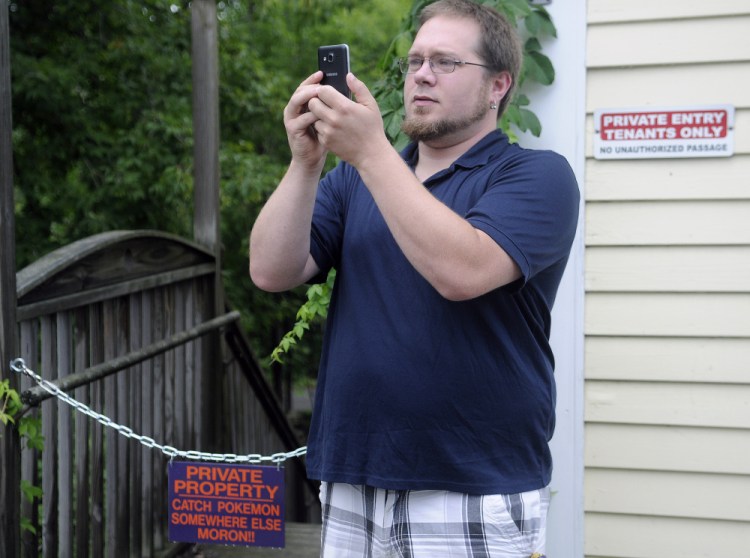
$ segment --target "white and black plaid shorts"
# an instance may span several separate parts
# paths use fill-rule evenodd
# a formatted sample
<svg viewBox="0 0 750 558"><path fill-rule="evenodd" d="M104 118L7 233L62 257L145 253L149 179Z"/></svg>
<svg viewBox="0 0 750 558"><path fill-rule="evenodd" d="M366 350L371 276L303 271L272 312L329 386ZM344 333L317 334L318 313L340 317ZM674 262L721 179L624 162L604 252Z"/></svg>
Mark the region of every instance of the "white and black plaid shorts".
<svg viewBox="0 0 750 558"><path fill-rule="evenodd" d="M364 557L371 558L388 557L433 558L446 557L527 558L543 555L544 551L549 494L548 488L512 495L473 495L442 491L387 490L370 487L325 482L321 484L320 496L323 513L323 526L321 540L321 557Z"/></svg>

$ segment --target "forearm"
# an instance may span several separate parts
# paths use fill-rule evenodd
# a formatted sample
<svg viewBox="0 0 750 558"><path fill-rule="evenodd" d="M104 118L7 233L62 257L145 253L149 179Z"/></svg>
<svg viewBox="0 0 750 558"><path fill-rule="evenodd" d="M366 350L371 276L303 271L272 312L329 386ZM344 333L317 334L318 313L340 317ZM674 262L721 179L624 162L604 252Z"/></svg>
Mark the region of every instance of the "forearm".
<svg viewBox="0 0 750 558"><path fill-rule="evenodd" d="M316 191L321 168L307 168L298 164L293 160L284 177L261 211L252 229L250 236L250 275L253 281L259 288L270 291L282 291L298 286L312 277L317 270L310 255L310 231Z"/></svg>
<svg viewBox="0 0 750 558"><path fill-rule="evenodd" d="M361 164L359 170L386 221L390 230L403 253L418 272L445 297L452 300L470 299L517 279L521 275L515 263L488 235L477 229L430 193L420 182L395 151L382 150L379 156Z"/></svg>

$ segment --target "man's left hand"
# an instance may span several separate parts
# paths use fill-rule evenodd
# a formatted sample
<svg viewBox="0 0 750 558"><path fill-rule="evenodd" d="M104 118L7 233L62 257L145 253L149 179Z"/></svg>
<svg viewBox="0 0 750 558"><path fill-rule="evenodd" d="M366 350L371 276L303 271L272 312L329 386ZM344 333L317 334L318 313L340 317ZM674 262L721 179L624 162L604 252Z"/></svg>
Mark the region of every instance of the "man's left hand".
<svg viewBox="0 0 750 558"><path fill-rule="evenodd" d="M377 153L385 144L390 145L385 135L382 118L376 101L364 83L350 73L347 76L347 81L356 101L350 100L330 86L321 86L316 98L311 99L308 105L309 109L318 119L314 126L318 139L323 146L340 158L356 167L370 155Z"/></svg>

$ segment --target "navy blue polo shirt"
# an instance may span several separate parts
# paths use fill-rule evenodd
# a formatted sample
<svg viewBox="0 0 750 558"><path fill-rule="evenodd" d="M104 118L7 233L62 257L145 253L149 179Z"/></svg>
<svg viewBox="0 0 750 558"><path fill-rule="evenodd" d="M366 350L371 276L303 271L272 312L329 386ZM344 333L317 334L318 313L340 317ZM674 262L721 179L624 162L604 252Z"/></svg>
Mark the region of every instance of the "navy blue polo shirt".
<svg viewBox="0 0 750 558"><path fill-rule="evenodd" d="M548 444L555 425L554 359L549 345L550 313L574 238L578 216L579 192L573 172L564 158L554 152L522 149L498 130L486 136L452 165L423 183L431 193L497 242L519 264L522 279L469 301L447 301L411 266L396 243L370 193L353 167L343 162L320 180L311 233L311 253L324 275L332 267L338 270L326 327L307 456L307 467L310 478L393 489L445 490L476 494L517 493L540 488L550 483L552 466ZM413 169L417 154L415 144L401 154Z"/></svg>

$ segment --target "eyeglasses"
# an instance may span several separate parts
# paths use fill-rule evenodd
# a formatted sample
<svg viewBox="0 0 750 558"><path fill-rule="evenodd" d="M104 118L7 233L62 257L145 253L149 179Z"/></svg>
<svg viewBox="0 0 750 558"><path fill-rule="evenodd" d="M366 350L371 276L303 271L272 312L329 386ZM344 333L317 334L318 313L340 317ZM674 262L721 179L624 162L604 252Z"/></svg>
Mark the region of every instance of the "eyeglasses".
<svg viewBox="0 0 750 558"><path fill-rule="evenodd" d="M486 65L447 58L439 58L435 59L412 56L398 59L398 64L402 73L406 74L411 73L415 73L421 69L425 61L428 61L431 71L436 74L443 74L452 73L457 66L470 65L490 68Z"/></svg>

